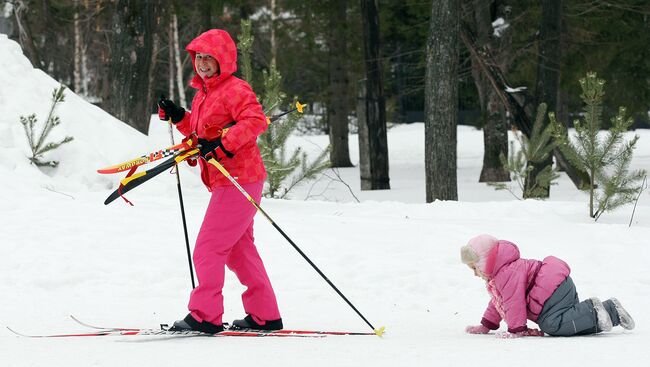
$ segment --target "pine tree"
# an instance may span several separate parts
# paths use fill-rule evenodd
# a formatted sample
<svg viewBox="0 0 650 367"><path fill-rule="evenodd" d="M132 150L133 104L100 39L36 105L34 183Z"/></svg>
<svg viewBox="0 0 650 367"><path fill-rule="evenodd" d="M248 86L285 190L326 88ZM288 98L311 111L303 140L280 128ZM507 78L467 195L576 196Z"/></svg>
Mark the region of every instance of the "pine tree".
<svg viewBox="0 0 650 367"><path fill-rule="evenodd" d="M541 103L538 108L530 138L522 134L515 132L515 136L520 144L520 149L515 152L514 147L510 147L508 160L503 153L500 156L502 164L511 174L513 179L518 185L522 191L522 196L524 199L531 198L538 198L543 197L543 195L559 176L556 170L549 166L544 167L536 176L534 184L526 186L525 181L530 172L534 170L536 165L543 164L558 144L552 139L554 130L552 125L547 125L542 131L543 121L548 107L545 103ZM507 190L512 193L510 186L502 182L493 182L487 184L494 187L498 190Z"/></svg>
<svg viewBox="0 0 650 367"><path fill-rule="evenodd" d="M238 37L238 47L240 51L241 57L241 65L242 75L243 79L247 81L254 90L252 68L252 62L251 58L252 52L252 45L254 40L254 36L252 34L252 28L250 20L241 20L241 33Z"/></svg>
<svg viewBox="0 0 650 367"><path fill-rule="evenodd" d="M628 141L624 141L624 134L632 124L634 120L627 116L625 107L620 107L617 115L611 120L612 126L605 134L599 134L602 123L602 110L605 81L597 78L596 73L587 73L586 77L580 80L580 84L582 91L581 98L584 103L584 121L574 120L575 139L568 139L564 126L557 122L554 114L549 114L552 124L556 129L556 137L561 143L559 147L573 164L589 173L591 179L589 187L589 215L596 220L606 211L610 211L622 205L633 202L636 196L642 187L640 182L646 174L645 170L628 171L634 149L639 138L638 134Z"/></svg>
<svg viewBox="0 0 650 367"><path fill-rule="evenodd" d="M270 123L266 132L260 136L258 143L267 172L267 186L264 193L265 197L280 198L285 198L290 191L300 183L313 178L320 172L329 167L329 147L322 151L315 159L310 162L305 152L298 148L288 153L286 146L287 140L295 129L301 118L299 114L291 114L286 118ZM272 62L268 71L263 71L264 95L260 98L267 116L279 109L287 98L281 90L282 77ZM241 52L243 76L250 84L253 78L251 63L251 49L253 40L250 21L242 21L242 32L238 39L238 46Z"/></svg>
<svg viewBox="0 0 650 367"><path fill-rule="evenodd" d="M64 102L65 98L64 92L65 87L62 83L59 87L54 89L52 95L52 104L40 134L38 137L34 137L35 127L38 121L35 114L27 116L20 116L20 121L22 124L33 156L27 158L33 163L39 167L43 166L56 167L59 161L43 161L43 154L53 150L68 142L72 141L73 137L67 136L58 142L54 142L44 143L52 129L60 124L60 118L53 113L58 103Z"/></svg>

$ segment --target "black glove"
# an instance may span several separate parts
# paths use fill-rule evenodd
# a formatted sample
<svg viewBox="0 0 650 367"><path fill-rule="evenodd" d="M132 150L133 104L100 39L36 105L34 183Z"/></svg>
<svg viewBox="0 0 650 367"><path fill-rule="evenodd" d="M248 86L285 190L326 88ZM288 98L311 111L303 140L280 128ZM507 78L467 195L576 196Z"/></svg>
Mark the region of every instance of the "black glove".
<svg viewBox="0 0 650 367"><path fill-rule="evenodd" d="M215 140L210 141L205 139L200 138L198 139L200 155L207 160L214 158L218 161L220 161L226 158L231 158L235 155L224 148L220 137Z"/></svg>
<svg viewBox="0 0 650 367"><path fill-rule="evenodd" d="M159 118L166 121L169 118L171 118L172 123L177 123L181 121L184 117L185 113L185 109L177 106L174 102L161 96L158 102L159 111L158 109Z"/></svg>

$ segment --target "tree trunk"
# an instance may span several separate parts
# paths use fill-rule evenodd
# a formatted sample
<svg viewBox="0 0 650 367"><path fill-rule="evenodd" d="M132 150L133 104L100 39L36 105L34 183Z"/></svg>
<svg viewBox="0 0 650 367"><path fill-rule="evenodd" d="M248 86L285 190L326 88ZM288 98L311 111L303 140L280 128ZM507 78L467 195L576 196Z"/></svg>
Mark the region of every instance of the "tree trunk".
<svg viewBox="0 0 650 367"><path fill-rule="evenodd" d="M332 167L352 167L349 153L348 102L348 78L347 57L348 59L346 36L347 29L346 24L347 0L334 0L328 12L328 40L329 56L328 61L329 83L329 92L327 96L327 119L329 127L330 143L330 163Z"/></svg>
<svg viewBox="0 0 650 367"><path fill-rule="evenodd" d="M501 155L508 156L507 122L505 116L505 111L496 94L490 87L486 77L481 74L476 60L472 58L472 73L478 92L482 112L481 116L484 120L483 129L484 146L483 165L478 182L497 182L510 181L510 176L508 171L503 165L500 158ZM482 0L473 0L473 11L477 34L478 46L494 52L495 47L492 39L493 29L492 25L493 17L491 10L493 2Z"/></svg>
<svg viewBox="0 0 650 367"><path fill-rule="evenodd" d="M432 202L436 200L457 200L457 164L456 166L458 103L458 62L459 52L458 43L459 21L459 2L454 0L443 0L432 3L432 8L426 54L425 97L425 157L426 179L426 202Z"/></svg>
<svg viewBox="0 0 650 367"><path fill-rule="evenodd" d="M490 5L490 1L480 0L471 0L471 9L469 1L464 2L467 11L471 12L476 38L477 47L482 48L488 48L491 52L493 48L490 42L492 31ZM480 68L475 58L471 58L471 69L474 82L477 89L478 96L481 109L484 114L483 119L487 116L488 95L490 91L487 79L480 71Z"/></svg>
<svg viewBox="0 0 650 367"><path fill-rule="evenodd" d="M379 14L377 0L361 0L361 8L363 29L366 76L366 94L364 112L368 135L370 182L370 190L390 189L389 178L389 169L385 101L383 90L382 69L380 60L379 27ZM364 185L362 181L362 190Z"/></svg>
<svg viewBox="0 0 650 367"><path fill-rule="evenodd" d="M559 86L560 70L561 63L559 43L561 34L562 0L542 0L542 17L540 29L539 46L539 56L535 100L536 101L535 108L541 103L546 103L548 107L548 111L557 111L557 98ZM552 156L538 165L526 176L524 193L534 186L536 178L539 172L547 166L552 165ZM549 197L550 191L550 186L545 193L541 193L539 197ZM548 118L545 115L542 130L549 124Z"/></svg>
<svg viewBox="0 0 650 367"><path fill-rule="evenodd" d="M484 147L483 164L479 179L479 182L499 182L510 181L509 171L503 166L500 156L508 157L508 125L505 116L505 110L494 91L488 90L488 100L485 112L486 116L486 122L483 128Z"/></svg>
<svg viewBox="0 0 650 367"><path fill-rule="evenodd" d="M515 125L523 134L530 138L532 131L532 124L531 117L518 99L511 93L504 92L508 84L500 65L494 61L489 52L485 50L479 51L471 31L465 26L461 26L461 30L460 35L463 42L474 58L479 61L479 65L484 75L488 78L490 85L510 114ZM590 177L587 172L579 170L563 156L559 149L555 149L553 153L557 161L566 168L566 173L578 189L589 188Z"/></svg>
<svg viewBox="0 0 650 367"><path fill-rule="evenodd" d="M564 133L568 135L568 128L572 125L570 121L569 110L569 96L568 91L564 90L560 90L558 93L557 107L557 111L556 115L557 117L557 121L566 127ZM557 167L558 171L565 172L568 170L563 160L556 159Z"/></svg>
<svg viewBox="0 0 650 367"><path fill-rule="evenodd" d="M154 105L157 108L155 95L153 95L155 87L155 83L157 74L155 73L156 69L156 56L159 52L160 46L160 37L158 32L153 32L152 39L152 47L151 54L153 55L150 60L150 67L148 71L148 85L147 89L146 100L149 101L146 106L151 106L148 109L147 117L148 117L146 130L145 134L148 134L149 125L151 120L151 116L152 112L151 109ZM154 26L155 30L159 28L159 24L157 21ZM156 20L159 21L161 17L156 17Z"/></svg>
<svg viewBox="0 0 650 367"><path fill-rule="evenodd" d="M156 30L154 15L160 11L159 1L119 0L116 9L113 19L113 33L111 42L112 58L109 71L110 92L107 99L106 108L113 115L144 134L148 133L152 102L149 78L153 59L153 35Z"/></svg>
<svg viewBox="0 0 650 367"><path fill-rule="evenodd" d="M174 95L174 83L175 79L174 72L175 67L174 56L174 32L173 21L170 21L168 27L168 35L167 39L168 51L168 93L167 95L170 100L175 100Z"/></svg>
<svg viewBox="0 0 650 367"><path fill-rule="evenodd" d="M397 98L394 119L396 123L406 123L407 110L406 103L409 98L406 91L408 82L406 79L405 67L403 55L402 46L398 45L396 50L397 56L395 63L395 76L397 83Z"/></svg>
<svg viewBox="0 0 650 367"><path fill-rule="evenodd" d="M15 39L14 36L14 26L11 17L6 17L6 19L3 13L3 16L0 16L0 33L8 35L10 39ZM2 8L4 11L4 2Z"/></svg>
<svg viewBox="0 0 650 367"><path fill-rule="evenodd" d="M13 12L15 20L15 23L19 37L19 42L23 51L35 68L43 68L44 66L34 42L27 18L25 14L28 10L28 6L24 0L16 0L13 5Z"/></svg>
<svg viewBox="0 0 650 367"><path fill-rule="evenodd" d="M180 50L179 38L178 31L178 25L177 16L175 11L172 16L172 20L174 49L174 53L176 69L176 75L177 85L179 93L179 98L180 106L184 107L188 107L186 102L185 85L183 78L183 69L181 61Z"/></svg>
<svg viewBox="0 0 650 367"><path fill-rule="evenodd" d="M273 67L277 67L277 51L276 28L276 16L277 18L276 12L277 8L276 4L276 0L270 0L270 13L271 11L270 18L270 49L271 47L270 65Z"/></svg>
<svg viewBox="0 0 650 367"><path fill-rule="evenodd" d="M69 76L69 71L65 68L70 64L67 62L60 62L57 58L58 54L61 50L57 47L58 39L63 35L55 30L57 25L53 15L54 7L49 0L42 0L37 3L33 2L33 6L40 5L41 9L37 19L41 26L46 28L35 33L36 39L41 39L40 44L35 43L42 65L42 69L51 76L59 80ZM27 22L33 24L33 17ZM30 31L34 32L34 28L30 27Z"/></svg>
<svg viewBox="0 0 650 367"><path fill-rule="evenodd" d="M370 167L370 154L368 134L368 126L366 122L366 82L364 78L363 80L359 81L356 107L358 130L359 152L359 165L361 190L372 190L372 183Z"/></svg>
<svg viewBox="0 0 650 367"><path fill-rule="evenodd" d="M205 32L212 28L212 6L213 0L201 0L198 4L200 11L201 16L200 17L200 26L199 33Z"/></svg>
<svg viewBox="0 0 650 367"><path fill-rule="evenodd" d="M73 81L74 91L78 94L80 94L82 87L82 60L81 50L82 46L81 37L81 29L80 22L79 18L80 8L79 0L75 0L74 3L74 62Z"/></svg>

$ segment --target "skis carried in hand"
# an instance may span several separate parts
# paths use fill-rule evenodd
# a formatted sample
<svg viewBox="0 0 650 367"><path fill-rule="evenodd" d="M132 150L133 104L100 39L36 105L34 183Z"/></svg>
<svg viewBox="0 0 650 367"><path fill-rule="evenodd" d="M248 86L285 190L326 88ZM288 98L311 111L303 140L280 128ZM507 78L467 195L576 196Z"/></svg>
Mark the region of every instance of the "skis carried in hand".
<svg viewBox="0 0 650 367"><path fill-rule="evenodd" d="M98 173L106 174L123 172L128 170L127 175L121 180L117 189L105 200L104 204L107 205L120 196L129 204L134 205L124 197L123 194L138 186L183 161L199 154L198 143L198 139L194 133L186 138L180 143L142 156L116 165L97 170ZM144 171L136 173L137 168L148 163L156 161L166 157L171 157L154 167Z"/></svg>
<svg viewBox="0 0 650 367"><path fill-rule="evenodd" d="M123 197L123 194L149 180L163 172L167 171L179 163L199 153L199 148L191 148L191 149L179 152L167 160L148 170L128 175L120 181L120 184L116 190L108 196L103 204L107 205L119 197Z"/></svg>
<svg viewBox="0 0 650 367"><path fill-rule="evenodd" d="M124 162L97 170L98 173L103 174L111 174L126 171L136 167L175 155L180 152L188 150L196 146L197 144L197 136L191 135L178 144L158 150Z"/></svg>

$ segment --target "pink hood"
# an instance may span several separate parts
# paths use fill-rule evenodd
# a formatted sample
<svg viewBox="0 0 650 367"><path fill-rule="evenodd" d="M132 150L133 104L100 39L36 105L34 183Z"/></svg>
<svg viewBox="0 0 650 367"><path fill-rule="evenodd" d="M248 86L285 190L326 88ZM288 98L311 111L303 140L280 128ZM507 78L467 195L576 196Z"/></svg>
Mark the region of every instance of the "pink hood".
<svg viewBox="0 0 650 367"><path fill-rule="evenodd" d="M197 52L207 54L216 59L220 67L220 74L216 79L224 79L233 74L237 71L237 49L236 45L228 32L220 29L213 29L203 33L191 41L186 48L192 59L192 64L196 73L195 57ZM199 89L204 81L196 74L190 83L195 88Z"/></svg>
<svg viewBox="0 0 650 367"><path fill-rule="evenodd" d="M519 259L520 259L520 253L518 248L515 244L505 240L498 240L496 244L487 254L483 271L488 278L493 278L496 273L505 266Z"/></svg>

